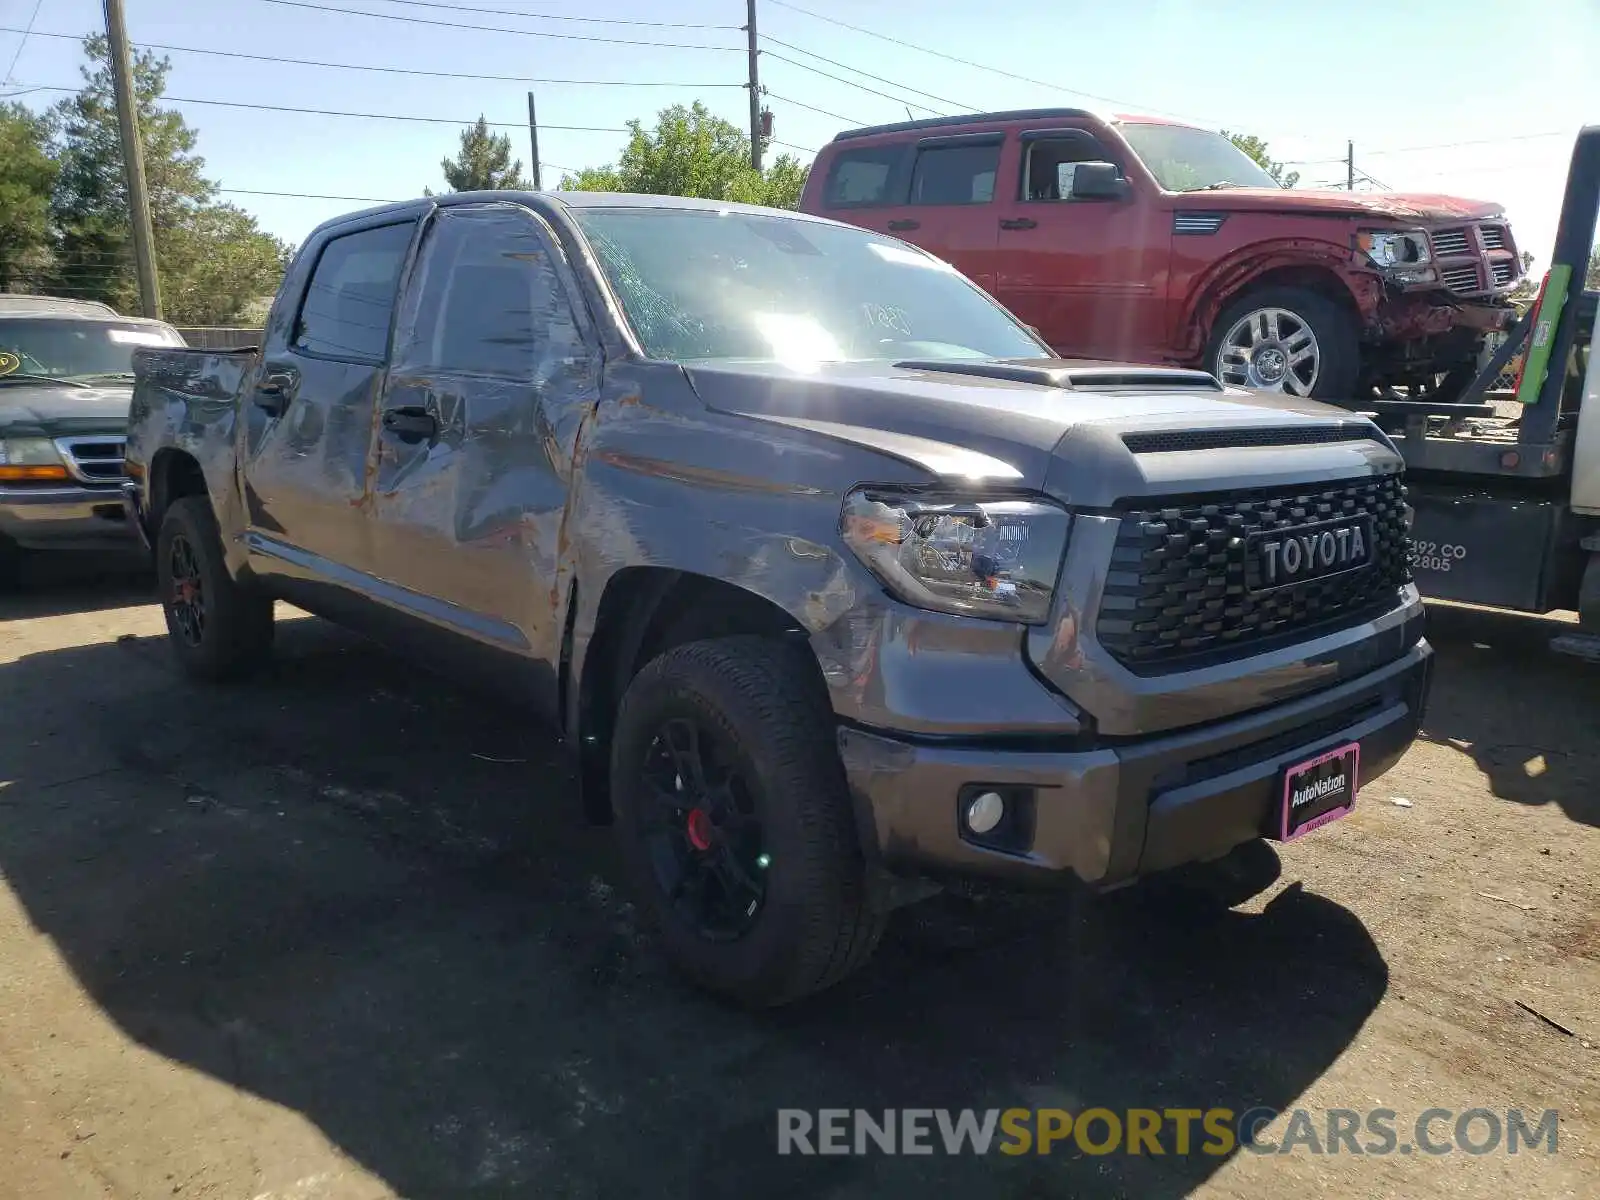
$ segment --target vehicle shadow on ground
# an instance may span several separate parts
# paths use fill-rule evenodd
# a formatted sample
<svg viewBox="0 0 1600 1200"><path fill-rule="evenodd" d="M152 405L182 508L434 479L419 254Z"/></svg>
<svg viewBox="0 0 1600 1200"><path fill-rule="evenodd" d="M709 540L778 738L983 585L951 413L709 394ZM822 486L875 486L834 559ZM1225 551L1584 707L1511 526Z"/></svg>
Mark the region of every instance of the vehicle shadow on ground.
<svg viewBox="0 0 1600 1200"><path fill-rule="evenodd" d="M1428 637L1439 653L1422 737L1470 753L1497 797L1528 805L1558 804L1571 820L1600 826L1600 665L1555 653L1548 648L1551 637L1574 630L1572 625L1543 617L1432 604L1429 608Z"/></svg>
<svg viewBox="0 0 1600 1200"><path fill-rule="evenodd" d="M1291 884L1262 911L1176 924L1134 893L1091 903L1057 893L943 898L898 913L880 955L863 973L811 1003L769 1014L738 1013L679 985L618 885L607 831L583 827L571 797L571 774L550 740L516 712L440 684L317 620L283 623L279 662L251 687L199 691L173 678L164 644L150 638L36 654L0 668L0 871L100 1008L129 1036L175 1061L297 1111L401 1195L728 1196L1182 1197L1217 1170L1227 1156L1098 1157L1061 1143L1049 1157L777 1157L778 1108L1288 1108L1352 1041L1387 989L1387 968L1366 929L1348 910Z"/></svg>
<svg viewBox="0 0 1600 1200"><path fill-rule="evenodd" d="M115 554L56 552L30 554L23 560L19 579L0 588L0 622L99 611L150 602L155 600L155 575L143 553L132 551Z"/></svg>

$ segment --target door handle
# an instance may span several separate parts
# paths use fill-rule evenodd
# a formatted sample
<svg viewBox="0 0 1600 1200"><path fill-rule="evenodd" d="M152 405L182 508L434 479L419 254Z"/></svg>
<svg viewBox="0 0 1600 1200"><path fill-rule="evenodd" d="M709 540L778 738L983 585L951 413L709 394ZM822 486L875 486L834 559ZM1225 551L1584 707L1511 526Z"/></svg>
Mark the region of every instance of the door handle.
<svg viewBox="0 0 1600 1200"><path fill-rule="evenodd" d="M920 227L920 222L913 219L895 219L888 222L887 226L888 230L892 232L916 230Z"/></svg>
<svg viewBox="0 0 1600 1200"><path fill-rule="evenodd" d="M281 416L288 407L298 387L300 374L292 368L280 367L265 370L258 381L255 394L255 404L273 416Z"/></svg>
<svg viewBox="0 0 1600 1200"><path fill-rule="evenodd" d="M382 415L381 422L383 429L393 434L401 441L414 443L435 438L439 431L438 421L430 412L419 406L404 406L385 410Z"/></svg>
<svg viewBox="0 0 1600 1200"><path fill-rule="evenodd" d="M1002 218L999 223L1002 230L1026 230L1036 228L1038 223L1032 218L1023 217L1006 219Z"/></svg>

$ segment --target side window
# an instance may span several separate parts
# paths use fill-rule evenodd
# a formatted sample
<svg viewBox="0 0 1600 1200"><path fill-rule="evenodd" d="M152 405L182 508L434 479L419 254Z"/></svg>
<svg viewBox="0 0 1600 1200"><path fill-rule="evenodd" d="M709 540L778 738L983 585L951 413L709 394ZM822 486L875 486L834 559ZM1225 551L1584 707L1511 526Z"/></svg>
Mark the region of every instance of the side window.
<svg viewBox="0 0 1600 1200"><path fill-rule="evenodd" d="M1071 199L1073 179L1078 162L1108 162L1109 156L1097 140L1086 134L1082 136L1034 140L1025 145L1021 198L1032 201L1050 201Z"/></svg>
<svg viewBox="0 0 1600 1200"><path fill-rule="evenodd" d="M824 192L824 205L828 208L864 207L893 203L889 190L891 177L902 149L898 144L841 151L834 159L829 171Z"/></svg>
<svg viewBox="0 0 1600 1200"><path fill-rule="evenodd" d="M492 377L527 383L543 383L574 358L588 355L569 298L551 256L551 248L532 215L512 205L441 208L430 226L403 307L396 337L395 364L405 370Z"/></svg>
<svg viewBox="0 0 1600 1200"><path fill-rule="evenodd" d="M958 205L987 203L993 200L1001 146L998 142L987 144L946 146L924 149L918 153L912 181L910 203L914 205Z"/></svg>
<svg viewBox="0 0 1600 1200"><path fill-rule="evenodd" d="M315 265L295 325L292 343L297 349L337 358L380 359L385 355L397 284L416 223L408 222L367 229L334 238L325 244Z"/></svg>

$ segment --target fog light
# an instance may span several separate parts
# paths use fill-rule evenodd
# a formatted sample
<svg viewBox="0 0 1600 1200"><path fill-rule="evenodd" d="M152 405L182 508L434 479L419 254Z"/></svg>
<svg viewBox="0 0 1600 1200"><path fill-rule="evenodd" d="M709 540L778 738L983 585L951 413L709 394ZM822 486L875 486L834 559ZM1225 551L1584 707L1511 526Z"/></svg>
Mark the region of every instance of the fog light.
<svg viewBox="0 0 1600 1200"><path fill-rule="evenodd" d="M1003 798L996 792L990 791L979 794L967 806L965 816L967 826L973 833L981 835L991 832L999 825L1005 814L1005 806Z"/></svg>

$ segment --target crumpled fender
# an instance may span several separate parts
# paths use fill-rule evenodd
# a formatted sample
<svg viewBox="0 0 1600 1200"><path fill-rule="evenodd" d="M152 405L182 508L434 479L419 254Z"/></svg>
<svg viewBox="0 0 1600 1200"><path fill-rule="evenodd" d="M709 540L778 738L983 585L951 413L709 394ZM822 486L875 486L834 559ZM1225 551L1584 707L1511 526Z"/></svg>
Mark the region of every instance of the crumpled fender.
<svg viewBox="0 0 1600 1200"><path fill-rule="evenodd" d="M1383 295L1382 278L1374 271L1353 264L1350 248L1318 239L1284 238L1255 243L1218 262L1196 278L1183 306L1187 315L1178 340L1185 358L1199 358L1219 313L1253 282L1269 272L1285 268L1305 269L1325 273L1338 281L1358 311L1362 327L1373 327Z"/></svg>

